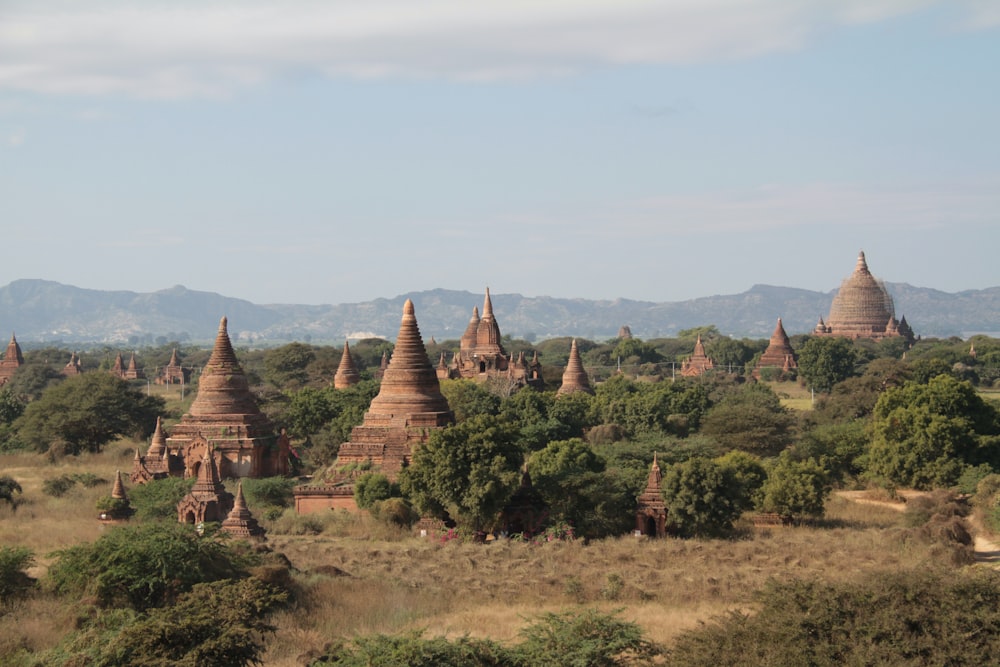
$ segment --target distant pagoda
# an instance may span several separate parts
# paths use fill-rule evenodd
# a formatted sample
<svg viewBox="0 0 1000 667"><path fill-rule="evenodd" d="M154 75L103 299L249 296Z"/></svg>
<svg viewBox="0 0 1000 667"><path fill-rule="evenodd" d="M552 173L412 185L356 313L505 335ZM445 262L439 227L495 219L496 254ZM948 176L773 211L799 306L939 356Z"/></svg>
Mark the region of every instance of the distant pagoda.
<svg viewBox="0 0 1000 667"><path fill-rule="evenodd" d="M760 379L765 369L776 369L771 371L773 378L767 379L783 380L792 379L793 372L797 367L797 359L783 326L781 318L779 317L775 328L770 338L768 346L758 361L752 373L753 378Z"/></svg>
<svg viewBox="0 0 1000 667"><path fill-rule="evenodd" d="M706 353L700 335L698 335L692 356L682 363L681 375L685 377L697 377L714 368L714 362Z"/></svg>
<svg viewBox="0 0 1000 667"><path fill-rule="evenodd" d="M355 365L352 357L350 353L349 343L345 339L345 344L339 365L334 377L334 389L345 389L354 385L360 382L361 377Z"/></svg>
<svg viewBox="0 0 1000 667"><path fill-rule="evenodd" d="M594 393L591 387L578 350L576 339L573 339L571 345L568 361L562 376L562 383L560 387L557 391L557 396L565 395L578 392L584 392L590 394Z"/></svg>
<svg viewBox="0 0 1000 667"><path fill-rule="evenodd" d="M813 332L816 335L828 335L852 338L879 339L901 337L911 344L915 341L915 335L903 316L896 321L893 301L885 285L871 274L863 250L858 255L855 271L842 284L832 303L829 315L825 323L821 317Z"/></svg>

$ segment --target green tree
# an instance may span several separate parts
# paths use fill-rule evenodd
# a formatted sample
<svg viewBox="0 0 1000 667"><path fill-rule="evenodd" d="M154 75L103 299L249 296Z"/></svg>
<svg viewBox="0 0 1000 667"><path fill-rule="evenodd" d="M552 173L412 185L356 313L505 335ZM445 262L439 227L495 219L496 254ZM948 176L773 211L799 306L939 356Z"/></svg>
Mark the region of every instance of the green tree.
<svg viewBox="0 0 1000 667"><path fill-rule="evenodd" d="M662 480L662 491L671 527L684 537L719 536L731 530L734 521L739 517L746 502L739 495L739 489L730 470L711 460L693 457L687 461L669 466Z"/></svg>
<svg viewBox="0 0 1000 667"><path fill-rule="evenodd" d="M825 469L813 459L797 460L787 452L783 452L769 474L761 489L761 509L766 512L774 512L787 517L822 516L824 509L825 500L830 490L828 475Z"/></svg>
<svg viewBox="0 0 1000 667"><path fill-rule="evenodd" d="M422 513L442 516L446 513L460 523L475 531L488 529L519 484L523 450L517 445L517 433L509 424L496 417L482 414L459 424L432 432L426 443L415 449L411 465L403 469L400 478L401 490Z"/></svg>
<svg viewBox="0 0 1000 667"><path fill-rule="evenodd" d="M316 358L316 354L312 347L302 343L294 342L266 352L264 358L264 379L279 388L294 388L303 386L309 379L308 367Z"/></svg>
<svg viewBox="0 0 1000 667"><path fill-rule="evenodd" d="M739 449L761 456L774 455L790 444L793 418L781 404L779 398L767 384L746 384L738 390L727 395L714 406L706 412L701 424L701 433L716 440L727 449Z"/></svg>
<svg viewBox="0 0 1000 667"><path fill-rule="evenodd" d="M54 592L71 596L93 595L102 607L128 606L139 611L169 603L198 583L243 576L250 561L237 553L230 544L214 538L200 537L189 526L172 522L152 523L116 527L92 543L78 545L56 553L57 561L51 566L45 583Z"/></svg>
<svg viewBox="0 0 1000 667"><path fill-rule="evenodd" d="M986 463L996 466L1000 457L1000 418L996 409L982 399L968 382L960 382L949 376L941 375L930 380L926 385L910 382L902 387L888 390L879 398L873 414L871 443L868 455L868 473L891 483L915 488L948 487L957 481L965 466Z"/></svg>
<svg viewBox="0 0 1000 667"><path fill-rule="evenodd" d="M365 472L354 483L354 496L357 506L362 509L371 509L375 503L392 497L392 485L390 481L384 474L373 472Z"/></svg>
<svg viewBox="0 0 1000 667"><path fill-rule="evenodd" d="M125 381L106 373L94 372L71 377L45 391L39 399L30 403L15 424L19 438L39 451L47 451L53 442L65 442L68 453L77 454L83 451L96 452L113 439L123 435L141 439L151 434L157 417L164 412L164 400L157 396L146 396L132 390Z"/></svg>
<svg viewBox="0 0 1000 667"><path fill-rule="evenodd" d="M484 414L496 415L500 408L501 401L500 397L490 392L479 383L469 379L456 379L454 380L445 380L440 383L441 391L447 400L455 416L456 421L460 422L477 415Z"/></svg>
<svg viewBox="0 0 1000 667"><path fill-rule="evenodd" d="M799 375L804 378L808 386L818 391L829 392L835 384L854 375L857 356L853 346L848 339L840 337L826 337L818 336L807 339L798 352L798 367Z"/></svg>
<svg viewBox="0 0 1000 667"><path fill-rule="evenodd" d="M752 454L738 450L733 450L713 461L723 468L726 477L732 484L731 494L741 511L746 511L752 509L758 495L768 478L767 472L760 458Z"/></svg>
<svg viewBox="0 0 1000 667"><path fill-rule="evenodd" d="M0 551L0 605L22 594L34 585L35 580L28 575L26 571L34 562L34 556L29 548L18 546L1 546Z"/></svg>
<svg viewBox="0 0 1000 667"><path fill-rule="evenodd" d="M22 487L14 478L7 475L0 475L0 501L6 501L12 506L16 506L15 493L22 494Z"/></svg>
<svg viewBox="0 0 1000 667"><path fill-rule="evenodd" d="M25 407L25 402L8 387L0 388L0 424L9 425L22 415Z"/></svg>
<svg viewBox="0 0 1000 667"><path fill-rule="evenodd" d="M611 614L592 609L588 610L544 614L520 632L523 640L514 650L525 666L558 665L596 667L615 667L629 665L657 664L655 660L662 652L661 648L645 638L642 630L636 623L622 620Z"/></svg>

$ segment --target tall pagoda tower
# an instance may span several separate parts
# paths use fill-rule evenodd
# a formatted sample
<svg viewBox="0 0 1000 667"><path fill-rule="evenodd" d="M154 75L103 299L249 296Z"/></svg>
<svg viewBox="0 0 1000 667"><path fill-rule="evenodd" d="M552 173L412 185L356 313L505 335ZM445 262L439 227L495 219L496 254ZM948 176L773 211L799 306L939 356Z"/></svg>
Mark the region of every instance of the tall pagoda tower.
<svg viewBox="0 0 1000 667"><path fill-rule="evenodd" d="M573 339L571 345L568 361L562 377L562 384L557 391L557 396L578 392L594 393L591 387L578 350L576 339Z"/></svg>
<svg viewBox="0 0 1000 667"><path fill-rule="evenodd" d="M2 360L0 360L0 385L4 384L9 381L20 366L24 364L22 352L13 332Z"/></svg>
<svg viewBox="0 0 1000 667"><path fill-rule="evenodd" d="M345 344L340 362L334 377L334 389L344 389L354 385L360 382L361 377L355 365L352 357L350 353L349 343L345 339Z"/></svg>
<svg viewBox="0 0 1000 667"><path fill-rule="evenodd" d="M217 337L210 357L199 379L197 394L189 410L173 428L166 441L173 465L178 461L182 462L185 476L195 476L198 466L209 448L213 451L221 477L262 477L287 474L289 443L284 433L278 434L269 418L261 412L249 388L247 377L237 359L227 332L227 317L220 320Z"/></svg>

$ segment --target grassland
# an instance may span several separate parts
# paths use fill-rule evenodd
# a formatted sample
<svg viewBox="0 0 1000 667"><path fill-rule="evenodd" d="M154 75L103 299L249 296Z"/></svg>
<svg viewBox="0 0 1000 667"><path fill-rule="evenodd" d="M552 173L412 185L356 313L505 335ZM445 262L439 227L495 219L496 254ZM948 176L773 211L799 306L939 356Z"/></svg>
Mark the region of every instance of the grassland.
<svg viewBox="0 0 1000 667"><path fill-rule="evenodd" d="M585 605L616 611L640 624L654 641L668 643L680 633L732 608L753 608L755 595L769 579L796 577L849 581L869 573L935 566L949 559L945 552L908 538L897 510L876 505L863 505L836 497L829 500L826 519L814 525L756 531L745 525L738 540L648 540L629 537L592 542L553 542L539 545L502 541L481 545L417 537L366 517L334 513L320 517L297 517L290 511L272 521L261 520L270 529L269 547L285 555L293 567L297 591L294 604L276 615L277 630L265 657L265 665L301 665L305 656L335 639L373 632L391 633L422 628L430 635L489 637L508 642L537 614ZM35 576L43 576L54 550L97 538L104 529L96 520L95 501L108 493L115 469L129 470L135 443L120 442L100 454L48 463L41 455L0 455L0 473L14 476L25 490L19 508L0 507L0 543L28 546L38 555ZM0 617L0 657L17 647L42 651L74 628L78 611L46 595L36 595ZM107 486L73 487L64 497L52 498L41 492L45 480L62 474L91 473L109 481Z"/></svg>

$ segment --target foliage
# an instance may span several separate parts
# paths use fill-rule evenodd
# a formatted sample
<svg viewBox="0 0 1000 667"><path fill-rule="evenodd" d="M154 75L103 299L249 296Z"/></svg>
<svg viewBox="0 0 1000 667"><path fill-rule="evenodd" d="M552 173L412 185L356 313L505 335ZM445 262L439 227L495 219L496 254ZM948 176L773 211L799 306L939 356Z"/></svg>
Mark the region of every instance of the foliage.
<svg viewBox="0 0 1000 667"><path fill-rule="evenodd" d="M868 473L898 485L916 488L948 487L955 484L966 465L995 464L998 458L1000 426L997 410L983 401L970 384L944 375L931 379L925 386L914 382L887 391L880 397L873 414L872 439L868 457Z"/></svg>
<svg viewBox="0 0 1000 667"><path fill-rule="evenodd" d="M22 493L22 488L18 482L13 477L6 475L0 475L0 501L6 501L12 506L16 506L15 493L19 494Z"/></svg>
<svg viewBox="0 0 1000 667"><path fill-rule="evenodd" d="M369 509L376 503L392 496L392 486L390 481L383 473L367 472L356 479L354 486L354 496L357 506L362 509Z"/></svg>
<svg viewBox="0 0 1000 667"><path fill-rule="evenodd" d="M266 352L264 358L264 379L277 387L284 388L301 386L307 382L309 378L307 367L316 359L316 354L312 347L302 343L294 342Z"/></svg>
<svg viewBox="0 0 1000 667"><path fill-rule="evenodd" d="M342 667L365 667L369 665L384 667L607 667L649 664L662 653L660 647L645 639L639 625L596 610L583 610L578 612L550 613L540 616L521 632L522 641L510 649L490 640L465 637L449 640L443 637L423 638L420 631L394 636L381 634L357 637L349 643L340 641L325 650L324 654L314 659L309 665L338 665Z"/></svg>
<svg viewBox="0 0 1000 667"><path fill-rule="evenodd" d="M76 473L72 474L64 474L53 478L49 478L44 481L42 487L42 491L47 495L54 497L61 497L64 495L78 483L85 487L90 488L107 483L107 481L97 476L90 473Z"/></svg>
<svg viewBox="0 0 1000 667"><path fill-rule="evenodd" d="M195 584L243 575L248 561L228 544L213 538L201 538L187 525L169 522L115 527L92 543L78 545L56 553L57 559L50 569L46 582L51 590L64 595L94 595L99 605L106 607L127 605L139 611L170 602Z"/></svg>
<svg viewBox="0 0 1000 667"><path fill-rule="evenodd" d="M130 504L128 500L124 498L115 498L109 495L103 496L96 501L95 506L98 511L114 514L118 514L130 509Z"/></svg>
<svg viewBox="0 0 1000 667"><path fill-rule="evenodd" d="M661 486L671 528L683 537L719 536L727 533L748 503L747 499L739 495L741 490L735 479L734 471L708 459L692 458L687 461L670 466L663 477Z"/></svg>
<svg viewBox="0 0 1000 667"><path fill-rule="evenodd" d="M484 414L494 415L499 412L501 401L500 397L490 392L479 383L469 379L456 379L452 380L445 380L440 383L441 390L454 414L456 421L460 422L477 415Z"/></svg>
<svg viewBox="0 0 1000 667"><path fill-rule="evenodd" d="M791 443L792 415L781 405L779 397L766 384L748 384L728 394L707 412L702 422L701 433L715 439L727 449L739 449L761 456L774 455Z"/></svg>
<svg viewBox="0 0 1000 667"><path fill-rule="evenodd" d="M44 363L27 363L17 369L10 381L3 387L14 396L22 397L28 402L36 400L49 388L62 382L64 378L57 370Z"/></svg>
<svg viewBox="0 0 1000 667"><path fill-rule="evenodd" d="M326 649L325 653L308 664L313 666L326 665L337 665L341 667L368 667L372 665L383 667L491 667L514 666L509 651L502 646L489 640L464 637L452 640L441 637L425 639L418 630L406 634L395 636L381 634L354 638L350 645L340 641Z"/></svg>
<svg viewBox="0 0 1000 667"><path fill-rule="evenodd" d="M798 351L798 365L799 375L805 379L807 386L822 392L829 392L835 384L842 381L855 374L855 368L857 357L854 347L848 339L840 337L809 337Z"/></svg>
<svg viewBox="0 0 1000 667"><path fill-rule="evenodd" d="M400 477L402 491L422 513L441 517L446 514L473 530L487 529L517 487L523 452L516 442L517 434L511 425L494 416L480 415L462 423L432 432L427 441L414 451L411 465L403 470Z"/></svg>
<svg viewBox="0 0 1000 667"><path fill-rule="evenodd" d="M818 667L849 665L981 665L985 656L996 655L1000 648L1000 575L991 570L929 572L917 570L881 573L858 582L828 583L795 579L771 583L761 595L761 611L751 615L736 610L699 629L683 634L670 656L674 663L693 667L737 664L752 667L770 665L812 665Z"/></svg>
<svg viewBox="0 0 1000 667"><path fill-rule="evenodd" d="M353 427L362 423L364 414L379 389L379 382L372 380L364 380L351 387L338 390L331 387L320 390L306 387L291 395L284 417L289 424L292 432L298 436L306 438L306 449L311 463L316 466L327 465L335 458L340 444L348 440Z"/></svg>
<svg viewBox="0 0 1000 667"><path fill-rule="evenodd" d="M31 550L25 547L0 545L0 603L4 603L25 592L34 585L35 580L27 575L26 571L34 562L34 556Z"/></svg>
<svg viewBox="0 0 1000 667"><path fill-rule="evenodd" d="M254 578L235 581L225 580L193 585L191 591L181 595L175 604L138 615L128 610L102 611L83 631L71 636L65 644L44 656L45 664L66 666L84 664L100 667L114 667L118 665L146 665L152 667L185 666L192 667L238 667L259 664L264 650L263 638L276 630L265 618L268 612L285 601L285 594Z"/></svg>
<svg viewBox="0 0 1000 667"><path fill-rule="evenodd" d="M46 451L54 441L66 442L68 453L77 454L83 451L96 452L113 439L123 435L143 439L151 433L157 416L164 411L164 400L157 396L145 396L130 389L125 381L106 373L88 373L69 378L45 391L40 398L30 403L15 424L19 438L39 451Z"/></svg>
<svg viewBox="0 0 1000 667"><path fill-rule="evenodd" d="M739 450L733 450L715 459L715 463L722 467L727 477L734 486L733 495L741 511L750 510L755 504L755 500L768 478L767 471L759 457Z"/></svg>
<svg viewBox="0 0 1000 667"><path fill-rule="evenodd" d="M12 423L23 413L25 406L25 402L6 385L0 391L0 424L4 424L8 425Z"/></svg>
<svg viewBox="0 0 1000 667"><path fill-rule="evenodd" d="M242 486L246 501L252 507L284 508L291 507L294 501L293 494L294 487L298 484L297 480L290 478L276 476L263 478L242 478Z"/></svg>
<svg viewBox="0 0 1000 667"><path fill-rule="evenodd" d="M186 479L173 476L155 480L133 487L129 492L131 504L136 513L136 518L143 521L162 519L177 519L177 505L190 491L196 480L192 478Z"/></svg>
<svg viewBox="0 0 1000 667"><path fill-rule="evenodd" d="M831 482L842 482L848 478L856 477L864 471L863 463L868 441L865 422L859 419L842 422L820 425L802 434L791 453L796 457L803 459L815 459L829 475Z"/></svg>
<svg viewBox="0 0 1000 667"><path fill-rule="evenodd" d="M797 460L787 453L783 453L769 473L766 481L761 488L761 509L766 512L774 512L787 517L822 516L825 500L830 490L827 473L823 467L813 459Z"/></svg>
<svg viewBox="0 0 1000 667"><path fill-rule="evenodd" d="M522 631L523 641L513 650L524 665L559 665L567 667L612 667L622 665L653 664L653 660L661 653L660 648L644 638L641 628L636 624L593 609L578 612L548 613L542 615Z"/></svg>

